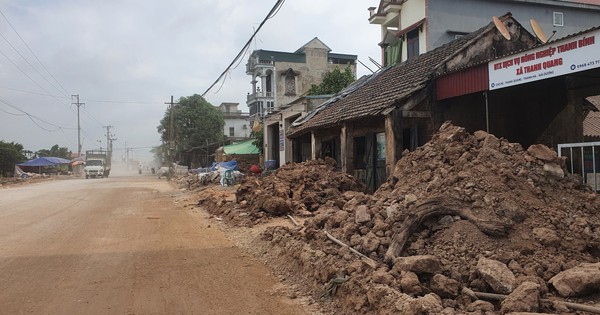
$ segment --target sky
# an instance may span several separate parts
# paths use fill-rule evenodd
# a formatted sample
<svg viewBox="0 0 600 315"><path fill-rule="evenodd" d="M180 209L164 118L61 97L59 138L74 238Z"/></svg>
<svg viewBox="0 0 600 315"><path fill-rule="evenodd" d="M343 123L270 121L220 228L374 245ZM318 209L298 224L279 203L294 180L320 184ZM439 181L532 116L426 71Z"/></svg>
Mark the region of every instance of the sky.
<svg viewBox="0 0 600 315"><path fill-rule="evenodd" d="M130 148L130 158L150 158L149 148L161 144L157 128L172 94L175 99L205 92L232 61L273 6L277 0L240 1L236 0L174 0L170 1L114 0L31 0L0 0L0 132L0 141L21 143L27 150L49 149L56 144L77 153L77 110L72 95L79 95L80 112L82 151L106 147L106 126L112 126L114 157L123 156L126 148ZM240 109L247 112L246 95L251 89L251 77L245 74L245 65L252 50L261 49L293 52L316 36L337 53L356 54L359 60L374 69L369 57L379 61L379 26L369 24L367 7L378 6L379 0L286 0L275 16L265 23L242 59L204 97L216 107L223 102L240 102ZM371 72L359 63L356 68L358 77Z"/></svg>

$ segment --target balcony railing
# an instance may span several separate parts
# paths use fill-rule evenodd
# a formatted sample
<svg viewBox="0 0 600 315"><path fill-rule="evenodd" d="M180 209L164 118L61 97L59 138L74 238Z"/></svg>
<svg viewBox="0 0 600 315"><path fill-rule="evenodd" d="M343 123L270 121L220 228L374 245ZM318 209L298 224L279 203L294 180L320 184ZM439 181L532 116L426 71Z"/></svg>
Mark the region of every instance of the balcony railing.
<svg viewBox="0 0 600 315"><path fill-rule="evenodd" d="M250 94L247 95L247 101L255 100L260 98L273 99L274 97L274 93L272 92L264 92L261 91L257 92Z"/></svg>
<svg viewBox="0 0 600 315"><path fill-rule="evenodd" d="M246 73L251 72L258 66L272 66L274 65L274 61L272 60L257 60L253 58L246 64Z"/></svg>

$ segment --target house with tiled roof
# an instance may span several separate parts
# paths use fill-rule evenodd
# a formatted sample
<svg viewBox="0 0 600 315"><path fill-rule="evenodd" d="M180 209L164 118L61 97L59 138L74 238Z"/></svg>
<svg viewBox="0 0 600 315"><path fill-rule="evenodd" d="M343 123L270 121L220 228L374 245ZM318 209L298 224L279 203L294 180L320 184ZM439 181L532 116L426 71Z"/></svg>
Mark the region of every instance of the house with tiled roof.
<svg viewBox="0 0 600 315"><path fill-rule="evenodd" d="M526 146L535 143L543 143L553 147L558 143L583 141L583 98L600 93L599 66L585 66L570 63L571 52L577 52L576 58L598 58L600 51L594 40L600 30L595 29L544 45L509 13L499 18L508 31L505 37L493 23L412 59L383 69L364 81L363 85L350 92L328 101L304 119L296 121L287 134L298 148L308 141L311 145L313 159L329 156L337 160L340 169L364 180L373 191L386 180L404 150L412 150L428 141L443 122L449 120L471 131L483 130ZM505 70L516 78L496 79L496 74ZM584 41L584 46L569 52L572 42ZM562 73L564 66L578 68L568 73Z"/></svg>
<svg viewBox="0 0 600 315"><path fill-rule="evenodd" d="M583 125L583 133L585 141L600 141L600 94L595 96L591 96L586 98L584 104L587 105L587 109Z"/></svg>

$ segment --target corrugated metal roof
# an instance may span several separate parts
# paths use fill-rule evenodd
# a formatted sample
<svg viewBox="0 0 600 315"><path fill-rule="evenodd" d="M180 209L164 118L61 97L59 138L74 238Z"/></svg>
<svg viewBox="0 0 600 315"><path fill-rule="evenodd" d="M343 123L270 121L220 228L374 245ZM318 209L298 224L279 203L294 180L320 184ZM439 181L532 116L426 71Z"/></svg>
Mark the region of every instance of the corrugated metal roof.
<svg viewBox="0 0 600 315"><path fill-rule="evenodd" d="M436 84L437 100L441 100L462 95L488 90L489 74L487 64L483 64L475 67L469 68L459 72L455 72L438 78L436 80Z"/></svg>

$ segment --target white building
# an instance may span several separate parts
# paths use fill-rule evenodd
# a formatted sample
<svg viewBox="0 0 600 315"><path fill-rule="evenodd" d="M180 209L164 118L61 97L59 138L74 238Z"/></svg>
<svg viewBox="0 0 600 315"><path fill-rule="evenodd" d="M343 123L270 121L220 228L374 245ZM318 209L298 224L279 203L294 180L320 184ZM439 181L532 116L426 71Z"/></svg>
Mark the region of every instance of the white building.
<svg viewBox="0 0 600 315"><path fill-rule="evenodd" d="M223 114L224 118L224 135L227 139L236 140L243 140L249 138L251 130L251 127L249 121L249 114L237 109L239 103L221 103L218 107Z"/></svg>

